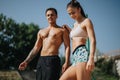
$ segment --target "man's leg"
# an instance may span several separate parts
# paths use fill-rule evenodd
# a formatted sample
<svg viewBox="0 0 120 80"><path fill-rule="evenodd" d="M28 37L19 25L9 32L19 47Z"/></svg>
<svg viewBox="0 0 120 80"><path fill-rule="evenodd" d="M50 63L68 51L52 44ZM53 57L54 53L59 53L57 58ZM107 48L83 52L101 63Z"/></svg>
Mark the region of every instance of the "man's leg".
<svg viewBox="0 0 120 80"><path fill-rule="evenodd" d="M41 57L39 61L41 62L37 62L39 63L37 64L42 66L36 66L38 67L37 71L38 70L36 75L36 79L39 80L59 80L61 69L60 58L57 56L41 56Z"/></svg>
<svg viewBox="0 0 120 80"><path fill-rule="evenodd" d="M46 60L46 64L45 68L46 78L45 80L59 80L61 69L60 58L57 56L47 56L45 60Z"/></svg>

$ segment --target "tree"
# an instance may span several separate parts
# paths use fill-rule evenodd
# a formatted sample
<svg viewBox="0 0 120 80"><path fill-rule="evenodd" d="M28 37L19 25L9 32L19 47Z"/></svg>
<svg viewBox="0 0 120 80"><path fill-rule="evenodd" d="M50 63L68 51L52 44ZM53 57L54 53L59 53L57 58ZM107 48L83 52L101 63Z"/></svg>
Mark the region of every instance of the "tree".
<svg viewBox="0 0 120 80"><path fill-rule="evenodd" d="M15 22L15 21L10 18L5 18L7 17L2 14L0 14L0 60L1 58L0 63L0 69L10 69L14 68L17 69L20 62L24 60L30 51L33 47L36 40L37 34L37 33L39 29L38 25L32 24L34 23L28 24L23 23L19 24Z"/></svg>

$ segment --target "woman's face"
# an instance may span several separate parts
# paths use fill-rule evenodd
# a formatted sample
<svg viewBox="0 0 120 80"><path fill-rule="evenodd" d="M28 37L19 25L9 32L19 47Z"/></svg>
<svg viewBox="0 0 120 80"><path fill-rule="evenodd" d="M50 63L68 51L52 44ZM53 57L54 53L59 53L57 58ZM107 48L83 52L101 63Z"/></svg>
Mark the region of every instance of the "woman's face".
<svg viewBox="0 0 120 80"><path fill-rule="evenodd" d="M76 20L77 20L80 14L80 9L79 8L69 7L68 6L67 11L71 18L72 18Z"/></svg>

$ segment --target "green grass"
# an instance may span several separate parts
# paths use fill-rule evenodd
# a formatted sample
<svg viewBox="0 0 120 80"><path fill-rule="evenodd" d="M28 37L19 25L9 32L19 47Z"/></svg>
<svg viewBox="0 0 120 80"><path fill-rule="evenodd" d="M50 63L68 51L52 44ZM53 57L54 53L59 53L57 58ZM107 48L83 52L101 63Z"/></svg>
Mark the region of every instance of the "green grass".
<svg viewBox="0 0 120 80"><path fill-rule="evenodd" d="M21 76L19 74L17 71L0 71L0 80L22 80ZM93 72L93 74L96 79L94 80L118 80L118 78L112 75L107 74L101 71L100 69L96 68L95 69Z"/></svg>
<svg viewBox="0 0 120 80"><path fill-rule="evenodd" d="M93 74L96 79L97 80L118 80L118 78L113 75L107 74L101 71L100 69L96 68L95 69L93 72Z"/></svg>
<svg viewBox="0 0 120 80"><path fill-rule="evenodd" d="M18 72L16 71L0 71L0 80L22 80L22 79Z"/></svg>

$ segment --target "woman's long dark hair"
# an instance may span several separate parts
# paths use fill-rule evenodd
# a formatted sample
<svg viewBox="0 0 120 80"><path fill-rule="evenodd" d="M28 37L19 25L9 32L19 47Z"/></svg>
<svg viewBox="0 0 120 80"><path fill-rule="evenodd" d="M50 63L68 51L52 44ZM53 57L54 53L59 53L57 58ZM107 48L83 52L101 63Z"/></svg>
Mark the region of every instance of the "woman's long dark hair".
<svg viewBox="0 0 120 80"><path fill-rule="evenodd" d="M70 1L67 5L67 8L70 7L80 8L81 10L81 12L82 16L86 18L86 16L82 7L78 1L74 0Z"/></svg>

